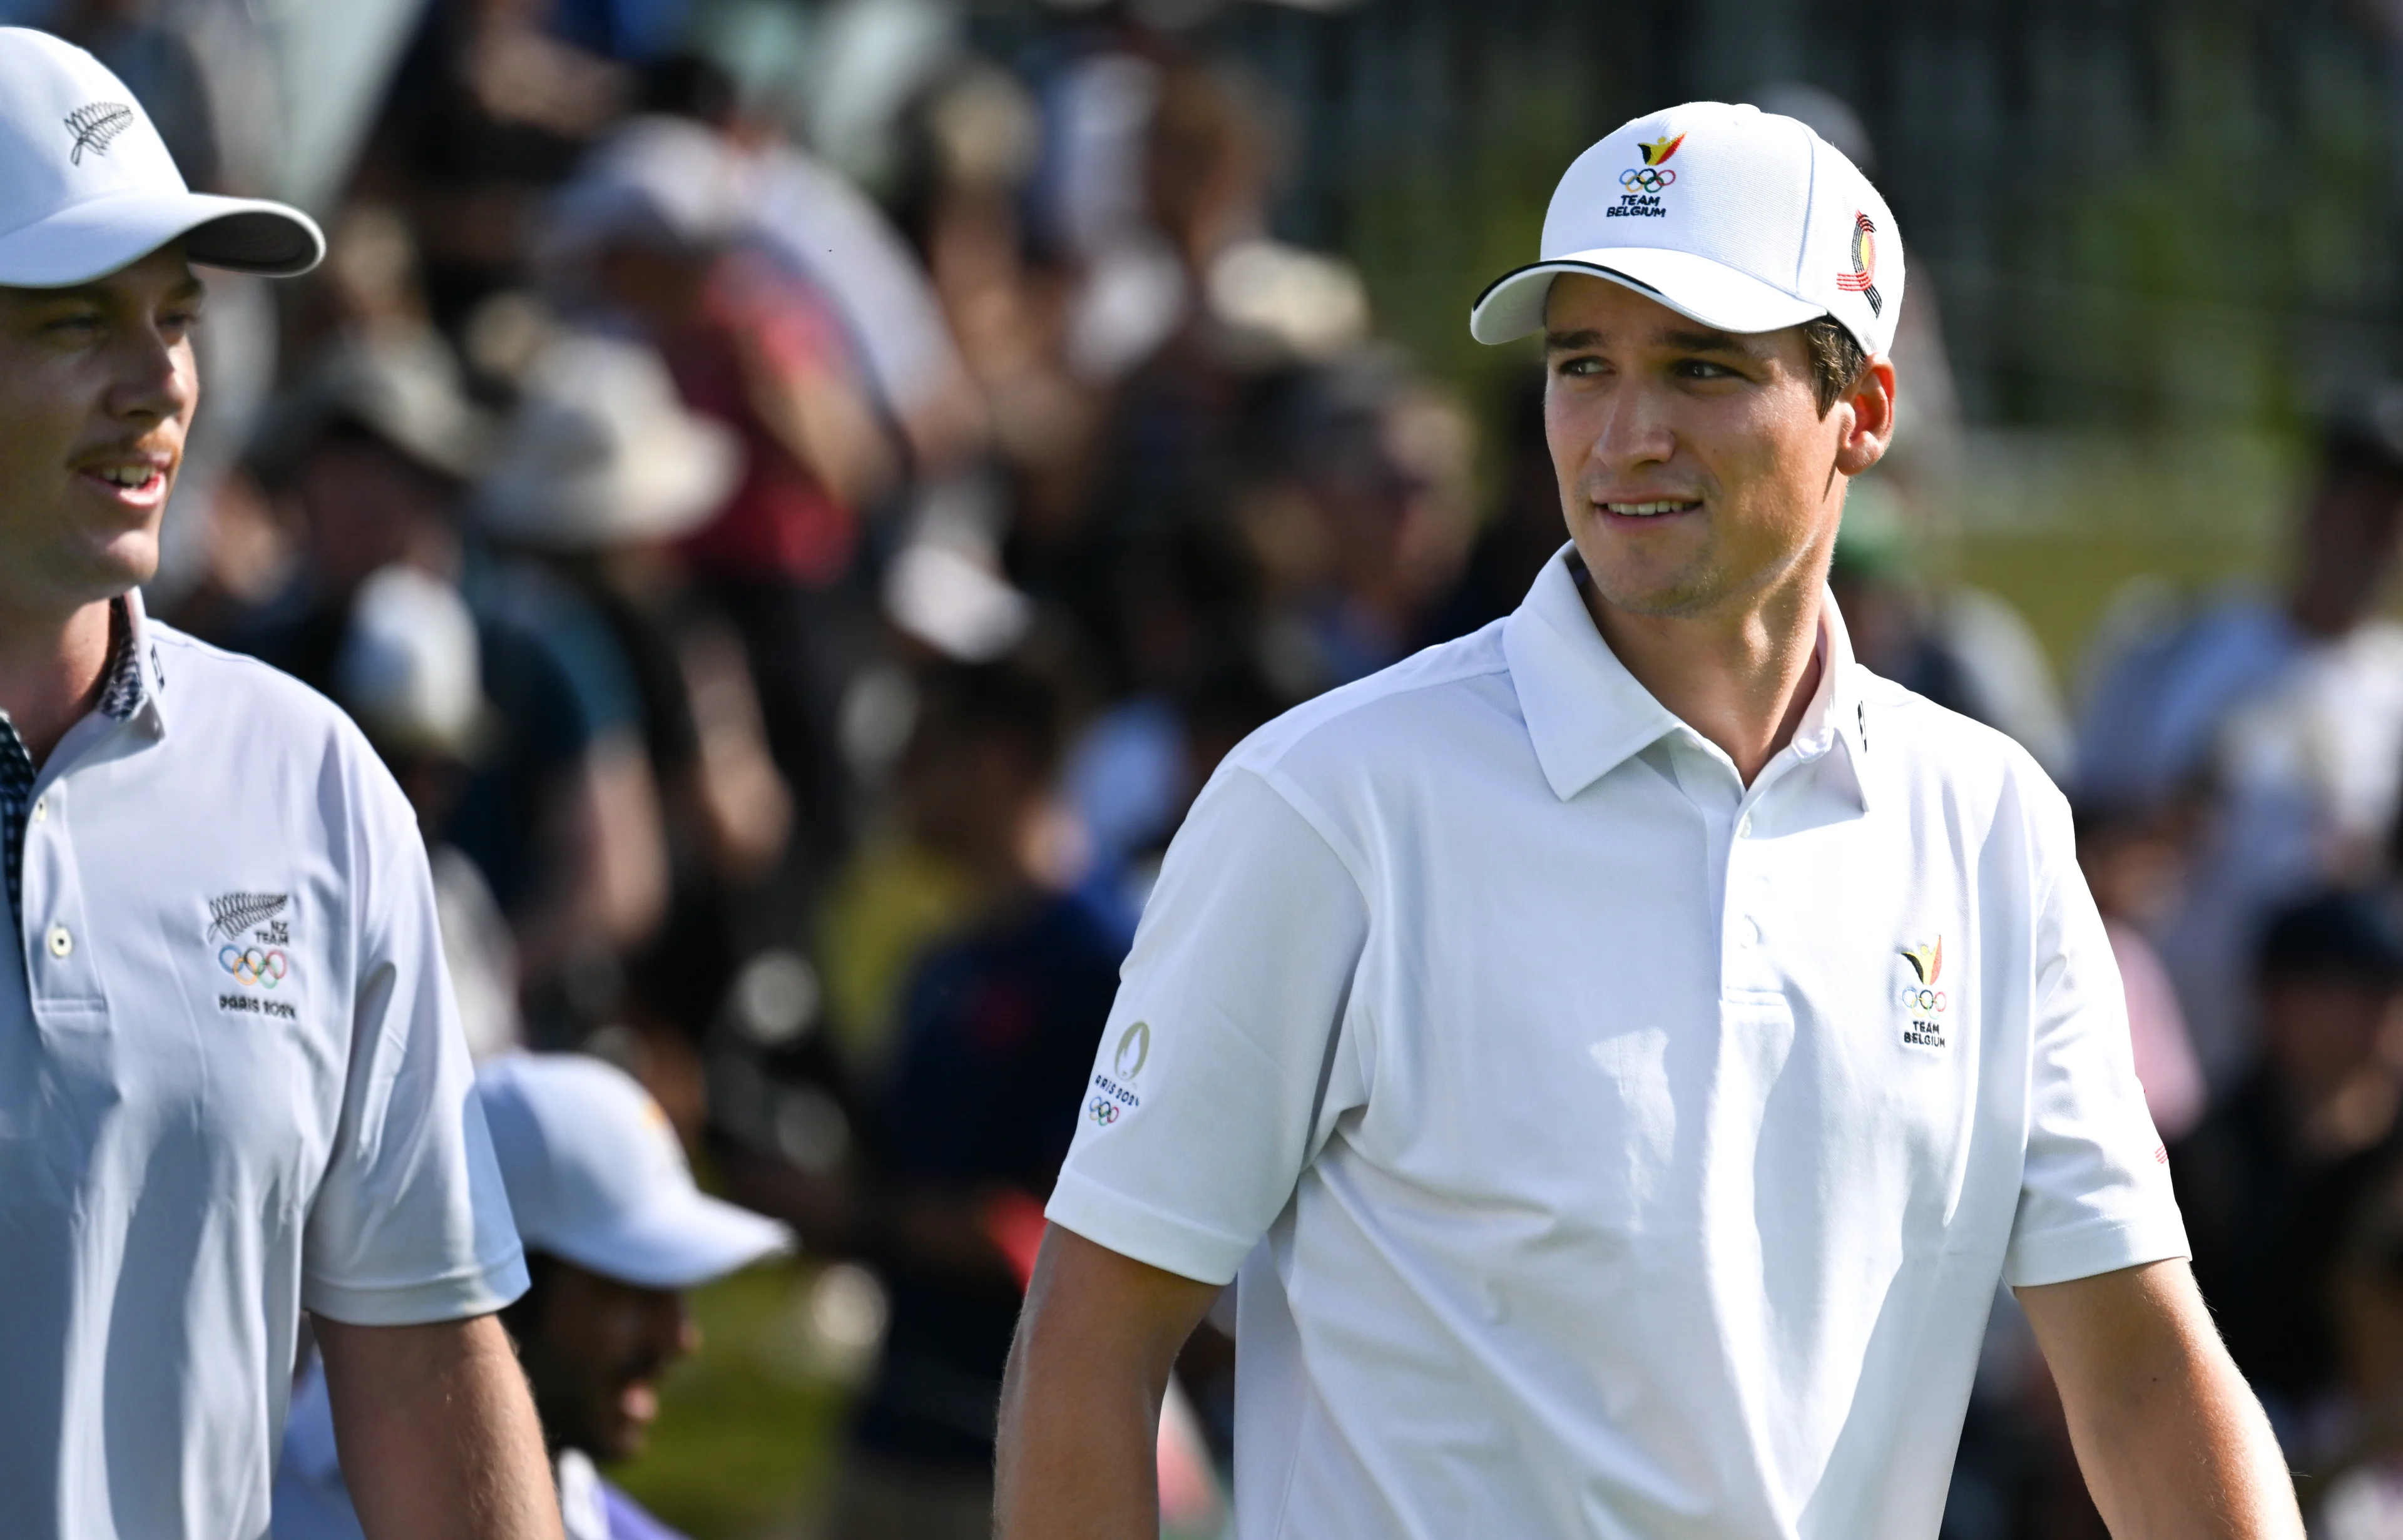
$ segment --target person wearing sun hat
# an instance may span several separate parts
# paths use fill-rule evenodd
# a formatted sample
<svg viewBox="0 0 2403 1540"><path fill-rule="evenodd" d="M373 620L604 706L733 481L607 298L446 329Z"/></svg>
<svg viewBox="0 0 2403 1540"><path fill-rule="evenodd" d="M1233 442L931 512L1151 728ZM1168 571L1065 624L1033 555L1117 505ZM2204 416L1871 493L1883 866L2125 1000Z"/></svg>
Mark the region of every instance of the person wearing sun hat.
<svg viewBox="0 0 2403 1540"><path fill-rule="evenodd" d="M686 1291L792 1249L795 1238L785 1225L699 1191L665 1114L632 1076L597 1059L573 1054L512 1054L486 1064L476 1084L534 1277L534 1287L503 1313L531 1380L553 1459L568 1540L674 1540L673 1533L599 1474L595 1464L621 1462L640 1452L658 1411L658 1376L700 1345L683 1301ZM320 1374L301 1380L276 1487L273 1540L356 1540L361 1533L344 1491Z"/></svg>
<svg viewBox="0 0 2403 1540"><path fill-rule="evenodd" d="M156 572L159 531L198 402L191 337L205 291L196 267L286 277L314 266L325 244L313 220L279 203L193 194L132 93L90 55L39 32L0 27L0 862L13 944L0 949L0 1474L7 1533L35 1540L217 1540L261 1536L304 1311L325 1353L346 1462L375 1536L554 1537L559 1521L530 1397L496 1316L527 1282L444 972L425 857L409 805L354 725L326 701L263 665L216 651L146 617L137 589Z"/></svg>
<svg viewBox="0 0 2403 1540"><path fill-rule="evenodd" d="M1999 1283L2018 1290L2060 1390L2090 1487L2115 1534L2301 1536L2280 1450L2196 1293L2161 1144L2146 1112L2108 938L2078 873L2067 804L2022 749L1862 669L1825 583L1848 483L1884 454L1900 382L1889 354L1907 273L1893 214L1861 172L1796 119L1699 102L1632 120L1576 159L1554 192L1535 260L1497 279L1470 309L1479 340L1543 337L1546 431L1569 537L1511 617L1296 709L1235 749L1196 801L1152 892L1083 1101L1003 1394L997 1533L1006 1540L1153 1533L1150 1435L1170 1366L1190 1328L1240 1275L1235 1505L1245 1540L1479 1534L1811 1540L1936 1535L1989 1308Z"/></svg>

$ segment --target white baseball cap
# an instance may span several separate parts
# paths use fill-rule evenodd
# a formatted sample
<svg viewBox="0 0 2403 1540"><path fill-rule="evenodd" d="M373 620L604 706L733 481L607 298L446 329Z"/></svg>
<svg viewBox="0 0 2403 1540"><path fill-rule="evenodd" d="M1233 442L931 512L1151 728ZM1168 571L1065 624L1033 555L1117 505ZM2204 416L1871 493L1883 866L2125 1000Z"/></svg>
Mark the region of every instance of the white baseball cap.
<svg viewBox="0 0 2403 1540"><path fill-rule="evenodd" d="M477 514L485 531L505 540L544 549L572 551L673 540L698 529L723 507L745 467L743 447L731 429L684 406L666 363L646 344L589 332L567 332L549 342L532 368L520 403L475 495Z"/></svg>
<svg viewBox="0 0 2403 1540"><path fill-rule="evenodd" d="M186 238L191 262L279 277L307 271L324 254L324 236L309 216L280 203L191 193L142 105L116 76L87 52L42 32L0 27L0 286L53 287L82 284L118 270L175 239Z"/></svg>
<svg viewBox="0 0 2403 1540"><path fill-rule="evenodd" d="M628 1074L589 1055L511 1054L491 1061L478 1074L477 1088L521 1240L527 1249L556 1256L607 1278L644 1288L688 1289L793 1247L794 1238L787 1227L699 1191L668 1118L646 1090Z"/></svg>
<svg viewBox="0 0 2403 1540"><path fill-rule="evenodd" d="M1589 273L1621 284L1707 326L1740 334L1771 331L1832 315L1873 358L1889 352L1903 295L1905 262L1893 217L1878 192L1852 162L1801 122L1748 106L1706 102L1688 104L1628 122L1580 155L1559 182L1547 214L1537 262L1504 275L1478 298L1469 318L1473 337L1497 344L1540 330L1551 280L1564 271Z"/></svg>

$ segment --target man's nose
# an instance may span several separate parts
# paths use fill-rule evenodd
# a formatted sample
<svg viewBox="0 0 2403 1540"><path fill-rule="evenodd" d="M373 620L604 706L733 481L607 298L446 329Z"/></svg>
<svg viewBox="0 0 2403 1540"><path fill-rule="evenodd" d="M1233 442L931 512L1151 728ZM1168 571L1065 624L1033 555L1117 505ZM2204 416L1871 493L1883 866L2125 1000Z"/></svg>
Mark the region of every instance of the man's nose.
<svg viewBox="0 0 2403 1540"><path fill-rule="evenodd" d="M1615 473L1668 461L1675 452L1675 438L1655 393L1640 384L1630 384L1613 393L1604 407L1599 427L1589 454L1600 467Z"/></svg>
<svg viewBox="0 0 2403 1540"><path fill-rule="evenodd" d="M109 402L111 413L120 418L158 421L186 418L196 403L198 385L191 349L188 340L171 338L151 326L130 329L119 342Z"/></svg>

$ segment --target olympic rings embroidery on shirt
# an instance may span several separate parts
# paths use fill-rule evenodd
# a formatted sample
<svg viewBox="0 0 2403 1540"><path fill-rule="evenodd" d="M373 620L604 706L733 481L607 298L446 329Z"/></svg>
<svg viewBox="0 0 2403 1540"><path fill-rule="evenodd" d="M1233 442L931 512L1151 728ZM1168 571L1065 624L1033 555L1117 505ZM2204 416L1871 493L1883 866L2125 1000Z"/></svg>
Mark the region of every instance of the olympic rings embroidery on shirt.
<svg viewBox="0 0 2403 1540"><path fill-rule="evenodd" d="M218 958L221 966L244 986L261 986L271 989L289 974L289 965L285 953L279 949L240 948L229 944L220 948Z"/></svg>
<svg viewBox="0 0 2403 1540"><path fill-rule="evenodd" d="M1089 1105L1089 1115L1097 1125L1105 1127L1115 1122L1120 1115L1120 1108L1105 1097L1096 1096Z"/></svg>
<svg viewBox="0 0 2403 1540"><path fill-rule="evenodd" d="M1676 171L1647 166L1625 170L1618 179L1622 187L1646 193L1657 193L1674 183L1677 175Z"/></svg>
<svg viewBox="0 0 2403 1540"><path fill-rule="evenodd" d="M1941 1013L1947 1009L1946 992L1907 988L1900 992L1900 1003L1907 1007L1924 1011Z"/></svg>

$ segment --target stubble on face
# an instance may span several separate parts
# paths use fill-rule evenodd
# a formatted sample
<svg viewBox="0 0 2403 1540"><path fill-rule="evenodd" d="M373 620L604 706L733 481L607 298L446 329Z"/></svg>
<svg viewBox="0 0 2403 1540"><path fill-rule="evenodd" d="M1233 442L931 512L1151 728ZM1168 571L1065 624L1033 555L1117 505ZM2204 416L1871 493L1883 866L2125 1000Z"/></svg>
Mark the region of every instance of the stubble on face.
<svg viewBox="0 0 2403 1540"><path fill-rule="evenodd" d="M157 568L159 523L175 479L198 395L190 336L203 291L174 244L88 284L60 289L0 288L0 607L20 615L63 614L147 581Z"/></svg>
<svg viewBox="0 0 2403 1540"><path fill-rule="evenodd" d="M1610 280L1570 274L1556 281L1547 313L1546 425L1566 520L1596 596L1621 613L1660 618L1704 618L1759 607L1766 593L1808 583L1830 549L1842 497L1832 468L1842 424L1821 415L1800 329L1757 334L1729 333L1702 326Z"/></svg>

